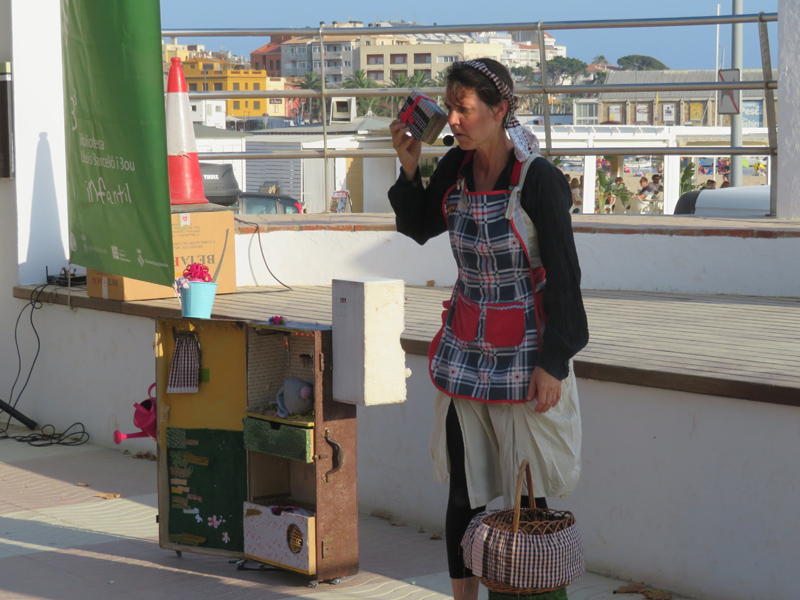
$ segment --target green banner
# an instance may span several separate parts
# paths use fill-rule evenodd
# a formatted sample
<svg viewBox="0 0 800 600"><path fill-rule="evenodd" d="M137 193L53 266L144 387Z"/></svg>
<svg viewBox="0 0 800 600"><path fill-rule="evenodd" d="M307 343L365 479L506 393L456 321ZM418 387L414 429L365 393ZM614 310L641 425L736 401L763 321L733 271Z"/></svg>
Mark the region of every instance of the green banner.
<svg viewBox="0 0 800 600"><path fill-rule="evenodd" d="M61 0L70 257L73 263L104 272L170 286L174 277L160 28L160 0Z"/></svg>

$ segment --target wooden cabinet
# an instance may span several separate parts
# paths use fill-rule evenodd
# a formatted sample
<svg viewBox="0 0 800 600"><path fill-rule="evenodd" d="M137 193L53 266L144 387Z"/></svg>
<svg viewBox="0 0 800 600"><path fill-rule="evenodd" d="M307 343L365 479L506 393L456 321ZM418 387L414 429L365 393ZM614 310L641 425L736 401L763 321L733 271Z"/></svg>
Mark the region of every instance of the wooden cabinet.
<svg viewBox="0 0 800 600"><path fill-rule="evenodd" d="M294 323L281 326L237 321L162 319L157 321L156 345L158 416L159 537L162 548L248 558L281 566L325 581L357 573L358 567L356 407L332 400L331 329ZM201 349L200 382L197 393L167 393L168 382L176 338L193 331ZM313 413L281 418L271 403L289 376L313 383Z"/></svg>

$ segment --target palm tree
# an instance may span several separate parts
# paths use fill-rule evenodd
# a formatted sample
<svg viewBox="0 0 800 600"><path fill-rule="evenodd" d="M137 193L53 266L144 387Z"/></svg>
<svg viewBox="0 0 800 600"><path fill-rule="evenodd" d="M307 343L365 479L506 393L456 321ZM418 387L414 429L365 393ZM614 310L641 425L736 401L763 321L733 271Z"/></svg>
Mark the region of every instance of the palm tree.
<svg viewBox="0 0 800 600"><path fill-rule="evenodd" d="M365 71L360 69L355 71L354 75L346 79L342 84L342 88L349 89L366 89L379 87L377 82L368 76ZM358 114L363 115L367 114L377 108L379 101L379 97L362 97L357 99Z"/></svg>
<svg viewBox="0 0 800 600"><path fill-rule="evenodd" d="M322 80L320 76L313 71L307 71L299 84L299 88L308 90L321 91L322 87ZM320 98L308 98L306 104L309 110L309 118L320 118L321 110Z"/></svg>

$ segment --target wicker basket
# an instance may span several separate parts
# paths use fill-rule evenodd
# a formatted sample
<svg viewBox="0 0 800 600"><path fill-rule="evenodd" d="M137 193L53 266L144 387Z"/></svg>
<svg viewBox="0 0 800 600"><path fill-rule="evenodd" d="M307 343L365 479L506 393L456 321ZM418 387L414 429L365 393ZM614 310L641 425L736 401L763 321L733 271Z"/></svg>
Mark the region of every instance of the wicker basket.
<svg viewBox="0 0 800 600"><path fill-rule="evenodd" d="M532 479L528 462L524 459L518 476L514 508L481 513L472 520L462 541L465 563L489 590L498 594L519 596L536 594L560 589L584 573L584 566L581 539L572 512L536 508L533 504ZM520 508L523 476L527 478L530 508Z"/></svg>

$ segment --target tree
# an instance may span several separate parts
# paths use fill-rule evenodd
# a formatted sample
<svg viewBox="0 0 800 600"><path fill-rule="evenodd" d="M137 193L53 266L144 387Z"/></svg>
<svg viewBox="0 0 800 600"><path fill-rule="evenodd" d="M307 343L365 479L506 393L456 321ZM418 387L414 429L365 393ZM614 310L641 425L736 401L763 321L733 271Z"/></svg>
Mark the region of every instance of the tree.
<svg viewBox="0 0 800 600"><path fill-rule="evenodd" d="M514 76L520 78L519 83L524 86L529 87L537 85L537 78L540 73L530 66L512 67L511 71ZM526 106L529 112L533 114L538 114L543 112L542 99L542 95L531 94L521 96L520 105L520 109Z"/></svg>
<svg viewBox="0 0 800 600"><path fill-rule="evenodd" d="M376 81L369 77L364 70L355 70L354 75L346 79L342 84L342 88L349 89L367 89L379 87ZM376 110L379 103L379 97L361 97L357 99L357 107L359 115L365 115Z"/></svg>
<svg viewBox="0 0 800 600"><path fill-rule="evenodd" d="M608 71L595 71L592 79L589 84L597 85L601 85L605 83L608 75Z"/></svg>
<svg viewBox="0 0 800 600"><path fill-rule="evenodd" d="M574 83L574 79L578 76L586 73L587 64L579 59L557 56L547 61L547 74L549 83L556 84L563 80L571 84Z"/></svg>
<svg viewBox="0 0 800 600"><path fill-rule="evenodd" d="M592 60L592 64L597 65L607 66L609 64L608 61L604 55L596 55Z"/></svg>
<svg viewBox="0 0 800 600"><path fill-rule="evenodd" d="M669 68L661 62L652 57L643 55L628 55L619 58L617 62L620 67L627 70L669 70Z"/></svg>
<svg viewBox="0 0 800 600"><path fill-rule="evenodd" d="M307 71L299 84L299 88L308 90L321 91L322 87L322 79L318 74L312 71ZM308 108L310 119L316 118L321 120L321 103L319 98L308 98L306 104Z"/></svg>

